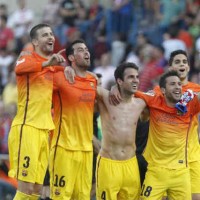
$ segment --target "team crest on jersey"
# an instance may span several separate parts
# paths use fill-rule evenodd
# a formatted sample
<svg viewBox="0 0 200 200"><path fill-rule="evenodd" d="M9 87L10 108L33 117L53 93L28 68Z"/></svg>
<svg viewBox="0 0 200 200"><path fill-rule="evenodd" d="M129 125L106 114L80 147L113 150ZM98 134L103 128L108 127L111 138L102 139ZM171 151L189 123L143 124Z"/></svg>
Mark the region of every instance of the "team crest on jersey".
<svg viewBox="0 0 200 200"><path fill-rule="evenodd" d="M57 195L60 195L60 190L59 189L55 189L55 193L54 191L55 195L59 196Z"/></svg>
<svg viewBox="0 0 200 200"><path fill-rule="evenodd" d="M22 176L26 177L28 175L28 171L26 170L22 170Z"/></svg>
<svg viewBox="0 0 200 200"><path fill-rule="evenodd" d="M177 111L177 115L181 116L185 114L184 113L178 110Z"/></svg>
<svg viewBox="0 0 200 200"><path fill-rule="evenodd" d="M155 96L155 91L151 90L150 90L145 93L146 94L150 96Z"/></svg>
<svg viewBox="0 0 200 200"><path fill-rule="evenodd" d="M93 89L94 87L94 83L92 82L90 82L90 85Z"/></svg>

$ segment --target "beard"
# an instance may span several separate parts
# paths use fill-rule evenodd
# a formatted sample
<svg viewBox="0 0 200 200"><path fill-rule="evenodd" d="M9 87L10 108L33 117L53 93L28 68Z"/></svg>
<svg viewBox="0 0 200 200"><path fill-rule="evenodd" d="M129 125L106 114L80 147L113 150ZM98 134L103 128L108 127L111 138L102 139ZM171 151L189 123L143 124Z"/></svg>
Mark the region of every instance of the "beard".
<svg viewBox="0 0 200 200"><path fill-rule="evenodd" d="M76 62L76 66L81 69L86 70L90 67L90 61L88 62L80 62L82 63Z"/></svg>
<svg viewBox="0 0 200 200"><path fill-rule="evenodd" d="M171 94L169 94L166 96L169 101L169 102L173 103L177 103L181 98L181 96L179 97L175 97Z"/></svg>

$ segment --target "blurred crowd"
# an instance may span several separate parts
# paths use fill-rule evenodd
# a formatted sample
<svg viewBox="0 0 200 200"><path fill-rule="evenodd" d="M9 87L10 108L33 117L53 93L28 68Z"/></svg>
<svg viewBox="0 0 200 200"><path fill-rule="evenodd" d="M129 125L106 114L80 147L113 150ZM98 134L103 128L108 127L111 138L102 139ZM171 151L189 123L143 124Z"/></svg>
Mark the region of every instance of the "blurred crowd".
<svg viewBox="0 0 200 200"><path fill-rule="evenodd" d="M98 74L102 74L102 86L109 89L114 82L114 78L113 74L116 66L121 62L126 61L135 63L139 66L140 72L140 84L139 89L143 91L149 90L156 84L159 77L166 69L170 52L177 49L182 49L187 51L190 59L190 80L194 82L200 83L200 0L112 0L111 8L103 6L98 0L92 0L89 7L84 4L84 0L49 0L45 7L37 9L42 9L42 15L40 22L50 24L54 31L56 38L55 52L65 47L72 41L78 38L82 38L86 41L92 56L92 65L90 70ZM16 60L22 50L28 51L32 51L32 46L29 41L29 32L34 23L35 14L31 7L27 7L27 0L15 0L18 7L12 14L8 12L9 4L0 4L0 153L4 154L8 153L7 140L10 127L13 118L16 112L17 96L17 92L14 68Z"/></svg>

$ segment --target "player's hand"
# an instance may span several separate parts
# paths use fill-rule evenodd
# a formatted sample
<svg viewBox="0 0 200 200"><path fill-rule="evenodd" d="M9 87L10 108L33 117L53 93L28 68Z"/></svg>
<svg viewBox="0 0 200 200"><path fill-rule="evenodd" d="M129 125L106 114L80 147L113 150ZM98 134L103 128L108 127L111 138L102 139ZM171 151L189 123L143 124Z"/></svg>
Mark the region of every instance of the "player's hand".
<svg viewBox="0 0 200 200"><path fill-rule="evenodd" d="M45 199L49 197L50 197L50 186L44 186L43 185L42 190L41 198Z"/></svg>
<svg viewBox="0 0 200 200"><path fill-rule="evenodd" d="M73 84L75 81L74 77L75 79L75 71L72 67L68 66L66 66L64 72L65 78L70 82L68 83Z"/></svg>
<svg viewBox="0 0 200 200"><path fill-rule="evenodd" d="M52 55L47 61L43 62L43 65L41 66L45 67L58 65L62 65L60 64L65 62L65 58L61 55L65 50L66 49L63 49L61 50L57 53Z"/></svg>
<svg viewBox="0 0 200 200"><path fill-rule="evenodd" d="M112 86L110 91L109 94L109 103L112 105L118 105L122 100L120 93L118 89L117 85L113 85L115 86Z"/></svg>

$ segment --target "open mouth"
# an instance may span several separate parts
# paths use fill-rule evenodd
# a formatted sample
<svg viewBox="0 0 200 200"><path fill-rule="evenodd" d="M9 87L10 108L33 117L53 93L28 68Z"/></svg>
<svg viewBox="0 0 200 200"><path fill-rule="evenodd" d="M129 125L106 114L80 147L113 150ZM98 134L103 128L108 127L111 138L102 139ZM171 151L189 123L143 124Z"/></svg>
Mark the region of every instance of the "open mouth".
<svg viewBox="0 0 200 200"><path fill-rule="evenodd" d="M185 72L187 70L183 69L178 70L181 72Z"/></svg>
<svg viewBox="0 0 200 200"><path fill-rule="evenodd" d="M85 62L89 62L90 60L90 58L88 57L84 59L87 61Z"/></svg>
<svg viewBox="0 0 200 200"><path fill-rule="evenodd" d="M174 95L177 97L180 97L181 96L181 92L180 91L176 91L175 93L174 91Z"/></svg>
<svg viewBox="0 0 200 200"><path fill-rule="evenodd" d="M48 42L48 46L51 46L52 47L54 43L52 42Z"/></svg>
<svg viewBox="0 0 200 200"><path fill-rule="evenodd" d="M132 85L133 89L137 89L137 85L133 84L135 85Z"/></svg>

